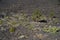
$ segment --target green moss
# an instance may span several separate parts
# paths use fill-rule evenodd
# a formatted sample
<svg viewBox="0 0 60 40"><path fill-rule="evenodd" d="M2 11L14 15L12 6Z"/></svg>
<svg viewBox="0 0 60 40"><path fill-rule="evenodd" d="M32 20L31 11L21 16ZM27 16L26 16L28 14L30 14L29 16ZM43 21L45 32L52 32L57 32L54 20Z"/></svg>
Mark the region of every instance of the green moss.
<svg viewBox="0 0 60 40"><path fill-rule="evenodd" d="M49 28L44 27L43 30L45 32L53 33L57 33L58 30L60 30L60 28L58 28L54 26L55 27L47 27Z"/></svg>

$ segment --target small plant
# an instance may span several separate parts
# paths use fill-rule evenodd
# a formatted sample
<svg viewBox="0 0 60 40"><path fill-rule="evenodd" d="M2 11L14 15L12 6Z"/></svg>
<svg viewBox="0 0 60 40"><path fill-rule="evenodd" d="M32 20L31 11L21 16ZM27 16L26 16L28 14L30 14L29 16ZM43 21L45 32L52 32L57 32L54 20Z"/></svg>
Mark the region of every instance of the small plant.
<svg viewBox="0 0 60 40"><path fill-rule="evenodd" d="M37 10L34 11L31 17L34 21L40 20L41 15L42 17L41 11L37 9Z"/></svg>
<svg viewBox="0 0 60 40"><path fill-rule="evenodd" d="M31 24L28 28L28 29L33 30L34 26L32 25Z"/></svg>
<svg viewBox="0 0 60 40"><path fill-rule="evenodd" d="M10 25L14 25L18 24L14 21L12 20L7 23Z"/></svg>
<svg viewBox="0 0 60 40"><path fill-rule="evenodd" d="M14 21L10 24L15 25L18 23Z"/></svg>
<svg viewBox="0 0 60 40"><path fill-rule="evenodd" d="M8 19L10 17L8 16L4 17Z"/></svg>
<svg viewBox="0 0 60 40"><path fill-rule="evenodd" d="M55 23L59 23L59 19L58 18L54 18L53 21Z"/></svg>
<svg viewBox="0 0 60 40"><path fill-rule="evenodd" d="M10 27L9 30L9 32L15 32L15 28L14 27Z"/></svg>
<svg viewBox="0 0 60 40"><path fill-rule="evenodd" d="M55 14L53 10L52 9L50 13L50 17L56 16L55 15Z"/></svg>
<svg viewBox="0 0 60 40"><path fill-rule="evenodd" d="M12 22L8 22L8 25L13 27L17 27L21 24L20 23L12 20Z"/></svg>
<svg viewBox="0 0 60 40"><path fill-rule="evenodd" d="M2 19L1 21L0 19L0 26L3 22Z"/></svg>
<svg viewBox="0 0 60 40"><path fill-rule="evenodd" d="M58 28L54 26L55 27L47 27L49 28L44 27L43 30L44 32L53 33L57 33L58 30L60 30L60 28Z"/></svg>
<svg viewBox="0 0 60 40"><path fill-rule="evenodd" d="M25 27L27 27L27 29L32 30L34 29L34 25L33 24L29 24Z"/></svg>

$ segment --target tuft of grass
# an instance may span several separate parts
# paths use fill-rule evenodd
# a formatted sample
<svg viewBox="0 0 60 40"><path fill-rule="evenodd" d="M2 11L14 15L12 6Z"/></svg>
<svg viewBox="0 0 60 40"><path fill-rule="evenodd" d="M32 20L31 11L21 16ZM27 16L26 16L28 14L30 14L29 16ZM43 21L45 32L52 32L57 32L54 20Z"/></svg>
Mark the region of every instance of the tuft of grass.
<svg viewBox="0 0 60 40"><path fill-rule="evenodd" d="M10 24L14 25L18 24L14 21Z"/></svg>
<svg viewBox="0 0 60 40"><path fill-rule="evenodd" d="M34 29L34 25L32 24L28 24L26 27L27 29L32 30Z"/></svg>
<svg viewBox="0 0 60 40"><path fill-rule="evenodd" d="M53 21L55 23L59 23L59 19L58 18L54 18Z"/></svg>
<svg viewBox="0 0 60 40"><path fill-rule="evenodd" d="M16 25L18 23L16 22L12 20L13 21L9 21L8 24L11 25Z"/></svg>
<svg viewBox="0 0 60 40"><path fill-rule="evenodd" d="M15 32L15 28L14 27L10 27L9 30L9 32Z"/></svg>
<svg viewBox="0 0 60 40"><path fill-rule="evenodd" d="M33 25L29 25L28 29L33 30L34 26Z"/></svg>
<svg viewBox="0 0 60 40"><path fill-rule="evenodd" d="M58 28L55 26L53 27L47 27L49 28L44 27L43 30L44 32L53 33L57 33L58 30L60 30L60 28Z"/></svg>
<svg viewBox="0 0 60 40"><path fill-rule="evenodd" d="M2 19L1 21L0 19L0 26L3 22Z"/></svg>
<svg viewBox="0 0 60 40"><path fill-rule="evenodd" d="M17 27L21 24L20 23L12 20L11 22L8 22L8 25L13 27Z"/></svg>
<svg viewBox="0 0 60 40"><path fill-rule="evenodd" d="M42 15L41 11L38 9L36 9L32 14L31 18L35 21L40 20L40 18Z"/></svg>
<svg viewBox="0 0 60 40"><path fill-rule="evenodd" d="M51 17L55 16L55 13L52 9L49 16Z"/></svg>

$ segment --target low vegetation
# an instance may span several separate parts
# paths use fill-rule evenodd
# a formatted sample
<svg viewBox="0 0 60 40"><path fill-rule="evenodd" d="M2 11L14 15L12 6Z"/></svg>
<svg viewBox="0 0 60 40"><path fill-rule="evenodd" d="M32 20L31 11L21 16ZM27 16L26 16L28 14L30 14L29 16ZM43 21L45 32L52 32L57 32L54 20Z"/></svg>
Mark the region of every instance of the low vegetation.
<svg viewBox="0 0 60 40"><path fill-rule="evenodd" d="M54 26L50 27L44 27L43 30L44 32L51 33L57 33L60 29L60 28L56 27L57 26Z"/></svg>
<svg viewBox="0 0 60 40"><path fill-rule="evenodd" d="M50 17L52 18L55 17L55 12L52 10L51 9L49 16Z"/></svg>
<svg viewBox="0 0 60 40"><path fill-rule="evenodd" d="M15 28L14 27L10 27L9 30L10 33L15 32Z"/></svg>
<svg viewBox="0 0 60 40"><path fill-rule="evenodd" d="M10 28L9 29L10 32L14 32L15 31L15 28L14 27L22 26L28 28L28 29L33 30L34 29L34 25L32 23L30 23L30 19L28 19L28 15L26 14L24 12L18 15L19 14L11 15L11 17L10 16L4 17L5 20L6 20L7 25L9 25ZM44 22L47 23L47 21L48 20L46 16L41 13L41 11L39 9L36 9L32 14L30 18L32 18L33 22L35 21L35 22ZM57 33L58 30L60 30L60 28L58 28L54 26L54 27L48 27L46 28L45 27L43 29L44 32L49 32L49 33ZM54 12L52 11L50 13L49 17L51 17L52 18L53 16L55 16ZM3 22L2 20L0 20L0 24L2 24ZM57 19L53 20L54 22L57 22ZM52 20L51 20L52 21Z"/></svg>
<svg viewBox="0 0 60 40"><path fill-rule="evenodd" d="M3 20L0 20L0 26L3 22Z"/></svg>
<svg viewBox="0 0 60 40"><path fill-rule="evenodd" d="M40 18L42 15L41 11L37 9L38 10L35 10L32 14L31 18L35 21L41 20L40 19Z"/></svg>

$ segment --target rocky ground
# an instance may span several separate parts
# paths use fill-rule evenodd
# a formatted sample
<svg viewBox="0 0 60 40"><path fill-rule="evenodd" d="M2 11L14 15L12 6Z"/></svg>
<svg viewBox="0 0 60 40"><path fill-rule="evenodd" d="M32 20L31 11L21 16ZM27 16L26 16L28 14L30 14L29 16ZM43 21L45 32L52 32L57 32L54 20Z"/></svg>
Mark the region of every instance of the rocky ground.
<svg viewBox="0 0 60 40"><path fill-rule="evenodd" d="M58 0L4 0L0 1L0 40L60 40L60 20L59 22L60 18L60 13L59 15L60 11L60 6Z"/></svg>

